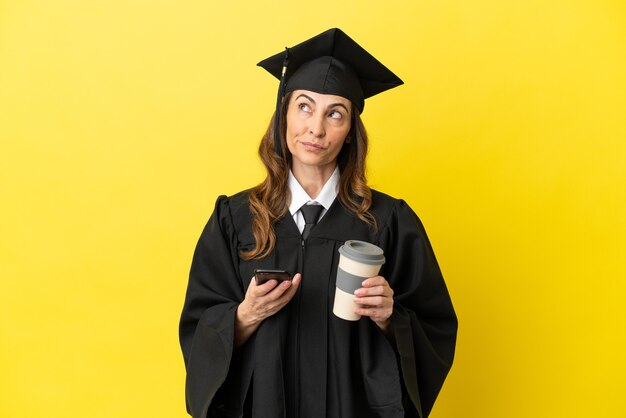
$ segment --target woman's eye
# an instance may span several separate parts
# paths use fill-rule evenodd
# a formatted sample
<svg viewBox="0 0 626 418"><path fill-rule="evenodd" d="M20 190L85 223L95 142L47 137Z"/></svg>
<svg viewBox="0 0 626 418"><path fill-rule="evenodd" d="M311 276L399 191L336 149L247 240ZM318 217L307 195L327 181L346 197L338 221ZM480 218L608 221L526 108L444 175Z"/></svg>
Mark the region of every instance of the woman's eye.
<svg viewBox="0 0 626 418"><path fill-rule="evenodd" d="M343 116L344 115L340 112L335 110L330 113L330 117L334 119L341 119Z"/></svg>
<svg viewBox="0 0 626 418"><path fill-rule="evenodd" d="M304 103L300 103L298 106L301 111L309 112L310 110L310 108L308 104Z"/></svg>

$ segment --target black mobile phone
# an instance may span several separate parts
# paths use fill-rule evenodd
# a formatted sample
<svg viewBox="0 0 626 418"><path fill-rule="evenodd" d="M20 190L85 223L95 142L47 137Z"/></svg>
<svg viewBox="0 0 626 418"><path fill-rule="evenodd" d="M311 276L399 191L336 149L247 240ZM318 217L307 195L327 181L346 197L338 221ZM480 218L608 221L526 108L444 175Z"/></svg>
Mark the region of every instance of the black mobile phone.
<svg viewBox="0 0 626 418"><path fill-rule="evenodd" d="M279 281L279 282L292 279L290 273L284 270L277 270L259 269L255 269L255 276L256 284L259 285L263 284L269 280L273 279Z"/></svg>

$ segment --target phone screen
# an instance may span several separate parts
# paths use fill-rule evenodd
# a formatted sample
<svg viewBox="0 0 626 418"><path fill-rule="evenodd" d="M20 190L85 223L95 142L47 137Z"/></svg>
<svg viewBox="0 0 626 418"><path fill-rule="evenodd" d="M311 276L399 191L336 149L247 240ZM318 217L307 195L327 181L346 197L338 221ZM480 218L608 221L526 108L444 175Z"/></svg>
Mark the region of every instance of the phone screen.
<svg viewBox="0 0 626 418"><path fill-rule="evenodd" d="M282 270L272 270L257 269L255 272L255 278L257 285L261 285L269 280L275 280L279 281L291 280L292 278L289 272Z"/></svg>

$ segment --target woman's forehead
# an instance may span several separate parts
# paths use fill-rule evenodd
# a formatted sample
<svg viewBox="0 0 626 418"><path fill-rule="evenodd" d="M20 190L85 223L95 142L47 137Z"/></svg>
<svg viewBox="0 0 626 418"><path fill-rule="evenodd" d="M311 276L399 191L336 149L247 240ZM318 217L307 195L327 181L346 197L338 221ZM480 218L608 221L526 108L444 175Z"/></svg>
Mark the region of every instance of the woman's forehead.
<svg viewBox="0 0 626 418"><path fill-rule="evenodd" d="M351 106L350 100L344 97L338 95L319 93L313 91L307 90L296 90L292 92L291 100L293 101L302 98L311 101L317 104L330 104L339 103L343 104L347 106Z"/></svg>

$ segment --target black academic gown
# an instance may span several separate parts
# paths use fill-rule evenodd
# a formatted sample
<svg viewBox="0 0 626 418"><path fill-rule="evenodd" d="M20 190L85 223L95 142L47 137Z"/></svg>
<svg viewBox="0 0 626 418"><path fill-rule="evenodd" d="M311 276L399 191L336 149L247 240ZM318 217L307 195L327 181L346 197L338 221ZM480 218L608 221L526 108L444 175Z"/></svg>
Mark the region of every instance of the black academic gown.
<svg viewBox="0 0 626 418"><path fill-rule="evenodd" d="M405 202L374 191L372 210L380 228L375 232L344 208L337 199L304 242L291 215L287 213L275 226L277 246L265 259L245 261L239 257L240 251L254 248L247 191L231 197L219 196L213 213L201 235L193 259L186 298L180 324L180 338L187 372L186 395L188 412L194 417L313 418L427 417L452 363L456 339L457 321L444 281L422 224ZM394 291L394 309L391 319L394 338L392 343L370 319L365 317L353 322L340 319L332 314L339 247L346 241L356 239L374 243L384 249L386 260L381 272ZM235 313L256 268L282 269L303 274L299 291L285 308L263 322L253 336L241 347L233 347Z"/></svg>

